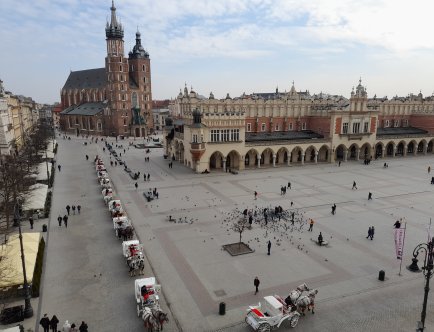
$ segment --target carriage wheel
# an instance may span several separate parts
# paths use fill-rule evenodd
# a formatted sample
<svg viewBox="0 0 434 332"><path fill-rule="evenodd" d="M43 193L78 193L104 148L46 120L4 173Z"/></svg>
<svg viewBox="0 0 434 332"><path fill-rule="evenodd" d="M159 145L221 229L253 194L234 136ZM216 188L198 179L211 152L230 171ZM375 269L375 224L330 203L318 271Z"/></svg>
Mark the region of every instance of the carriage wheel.
<svg viewBox="0 0 434 332"><path fill-rule="evenodd" d="M140 319L141 313L141 309L139 304L137 304L137 314Z"/></svg>
<svg viewBox="0 0 434 332"><path fill-rule="evenodd" d="M270 332L271 328L270 324L266 323L261 323L263 324L260 324L257 330L259 332Z"/></svg>
<svg viewBox="0 0 434 332"><path fill-rule="evenodd" d="M294 315L290 320L290 327L292 328L296 327L296 326L298 323L299 317L298 315Z"/></svg>

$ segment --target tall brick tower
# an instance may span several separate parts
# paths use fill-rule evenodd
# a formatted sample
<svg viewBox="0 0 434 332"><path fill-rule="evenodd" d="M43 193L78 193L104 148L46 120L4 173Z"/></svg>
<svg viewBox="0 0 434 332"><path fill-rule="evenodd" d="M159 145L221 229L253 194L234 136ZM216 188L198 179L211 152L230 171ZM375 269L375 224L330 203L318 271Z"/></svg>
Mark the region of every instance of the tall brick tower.
<svg viewBox="0 0 434 332"><path fill-rule="evenodd" d="M149 129L153 128L152 105L151 78L150 57L141 44L141 35L138 30L136 33L136 43L129 55L130 77L135 86L135 91L132 91L131 95L132 125L132 134L136 136L144 136L148 134Z"/></svg>
<svg viewBox="0 0 434 332"><path fill-rule="evenodd" d="M117 19L116 14L116 9L112 0L111 15L110 23L107 21L106 30L107 55L105 59L105 66L108 77L107 92L108 99L110 100L110 107L111 111L110 118L110 134L123 135L129 135L129 130L131 102L129 96L129 75L128 60L124 55L124 33L122 25Z"/></svg>

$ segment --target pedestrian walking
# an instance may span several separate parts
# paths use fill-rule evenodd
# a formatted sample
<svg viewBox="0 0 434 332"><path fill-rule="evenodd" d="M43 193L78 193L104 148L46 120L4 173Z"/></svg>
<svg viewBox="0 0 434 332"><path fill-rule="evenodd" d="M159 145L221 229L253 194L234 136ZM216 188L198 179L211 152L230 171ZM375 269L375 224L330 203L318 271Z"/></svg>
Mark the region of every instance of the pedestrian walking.
<svg viewBox="0 0 434 332"><path fill-rule="evenodd" d="M136 181L135 186L136 191L138 188L138 183Z"/></svg>
<svg viewBox="0 0 434 332"><path fill-rule="evenodd" d="M68 205L67 204L66 208L68 215L70 215L70 211L71 207Z"/></svg>
<svg viewBox="0 0 434 332"><path fill-rule="evenodd" d="M324 243L322 234L320 231L318 238L318 243L321 247L322 245L323 241Z"/></svg>
<svg viewBox="0 0 434 332"><path fill-rule="evenodd" d="M255 291L255 295L258 293L259 289L260 281L258 277L256 276L254 280Z"/></svg>
<svg viewBox="0 0 434 332"><path fill-rule="evenodd" d="M89 158L89 157L86 153L86 159L88 162ZM56 332L57 332L57 331L56 330Z"/></svg>
<svg viewBox="0 0 434 332"><path fill-rule="evenodd" d="M34 222L33 217L29 217L30 228L33 229Z"/></svg>
<svg viewBox="0 0 434 332"><path fill-rule="evenodd" d="M291 182L288 182L287 186L290 190L291 188Z"/></svg>
<svg viewBox="0 0 434 332"><path fill-rule="evenodd" d="M113 161L111 159L110 163L112 167L113 165Z"/></svg>
<svg viewBox="0 0 434 332"><path fill-rule="evenodd" d="M313 231L314 221L313 219L310 219L309 228L309 229L307 230L312 232Z"/></svg>
<svg viewBox="0 0 434 332"><path fill-rule="evenodd" d="M342 166L341 165L341 161L338 162L338 167Z"/></svg>
<svg viewBox="0 0 434 332"><path fill-rule="evenodd" d="M88 326L83 320L79 328L79 330L81 332L88 332Z"/></svg>
<svg viewBox="0 0 434 332"><path fill-rule="evenodd" d="M368 236L365 238L367 239L371 237L371 234L372 230L370 226L368 229Z"/></svg>
<svg viewBox="0 0 434 332"><path fill-rule="evenodd" d="M372 200L372 194L370 191L368 194L368 200Z"/></svg>
<svg viewBox="0 0 434 332"><path fill-rule="evenodd" d="M115 166L117 166L117 161L113 162L115 163Z"/></svg>
<svg viewBox="0 0 434 332"><path fill-rule="evenodd" d="M41 318L40 323L41 327L42 326L44 330L44 332L49 332L50 322L50 320L47 315L48 314L44 314L43 318Z"/></svg>
<svg viewBox="0 0 434 332"><path fill-rule="evenodd" d="M375 230L374 226L373 225L371 228L371 236L370 237L372 241L374 236Z"/></svg>
<svg viewBox="0 0 434 332"><path fill-rule="evenodd" d="M332 214L335 215L336 213L336 204L332 205Z"/></svg>
<svg viewBox="0 0 434 332"><path fill-rule="evenodd" d="M61 165L59 163L58 167L59 173L61 170Z"/></svg>
<svg viewBox="0 0 434 332"><path fill-rule="evenodd" d="M73 205L72 206L73 215L75 215L76 207L77 206Z"/></svg>
<svg viewBox="0 0 434 332"><path fill-rule="evenodd" d="M58 332L57 328L59 321L57 317L55 316L57 315L53 315L52 319L50 321L50 325L52 332Z"/></svg>
<svg viewBox="0 0 434 332"><path fill-rule="evenodd" d="M80 214L81 209L81 205L78 205L77 208L78 214Z"/></svg>
<svg viewBox="0 0 434 332"><path fill-rule="evenodd" d="M258 195L257 191L254 191L254 199L257 200L257 195Z"/></svg>
<svg viewBox="0 0 434 332"><path fill-rule="evenodd" d="M352 190L355 189L357 190L356 182L354 180L353 183Z"/></svg>
<svg viewBox="0 0 434 332"><path fill-rule="evenodd" d="M70 332L79 332L79 330L77 328L75 323L74 322L71 326Z"/></svg>
<svg viewBox="0 0 434 332"><path fill-rule="evenodd" d="M61 227L62 219L61 215L59 215L57 219L58 221L59 227Z"/></svg>
<svg viewBox="0 0 434 332"><path fill-rule="evenodd" d="M68 216L66 215L64 215L63 220L65 227L66 228L67 228L68 218Z"/></svg>
<svg viewBox="0 0 434 332"><path fill-rule="evenodd" d="M271 245L271 240L269 240L267 245L268 251L268 255L270 255Z"/></svg>
<svg viewBox="0 0 434 332"><path fill-rule="evenodd" d="M430 173L431 169L430 165L428 168L428 175Z"/></svg>

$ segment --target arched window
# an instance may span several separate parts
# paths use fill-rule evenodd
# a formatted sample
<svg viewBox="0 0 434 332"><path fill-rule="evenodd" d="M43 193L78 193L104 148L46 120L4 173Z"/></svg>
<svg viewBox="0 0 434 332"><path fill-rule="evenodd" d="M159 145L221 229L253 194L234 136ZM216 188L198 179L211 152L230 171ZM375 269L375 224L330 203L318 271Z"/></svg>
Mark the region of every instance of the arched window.
<svg viewBox="0 0 434 332"><path fill-rule="evenodd" d="M122 65L120 65L119 70L120 71L122 71Z"/></svg>

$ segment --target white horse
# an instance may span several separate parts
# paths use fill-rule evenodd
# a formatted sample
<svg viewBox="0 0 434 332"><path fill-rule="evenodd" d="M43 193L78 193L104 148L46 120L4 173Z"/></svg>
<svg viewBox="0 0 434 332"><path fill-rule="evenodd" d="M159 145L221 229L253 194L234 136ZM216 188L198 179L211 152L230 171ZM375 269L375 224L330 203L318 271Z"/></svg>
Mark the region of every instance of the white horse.
<svg viewBox="0 0 434 332"><path fill-rule="evenodd" d="M159 331L163 331L163 326L164 322L169 322L169 319L167 313L165 313L160 309L154 309L156 308L150 309L149 307L145 307L142 314L142 318L144 322L144 326L148 329L148 332Z"/></svg>
<svg viewBox="0 0 434 332"><path fill-rule="evenodd" d="M304 316L305 315L305 311L307 308L309 312L312 308L312 314L315 314L314 310L315 302L314 304L315 297L319 290L315 289L310 291L309 291L307 295L303 295L299 297L295 303L298 311Z"/></svg>
<svg viewBox="0 0 434 332"><path fill-rule="evenodd" d="M309 291L309 289L305 282L304 284L299 285L296 289L291 291L289 294L289 296L285 299L285 303L288 305L295 305L298 299L304 291Z"/></svg>

